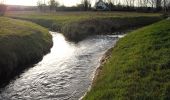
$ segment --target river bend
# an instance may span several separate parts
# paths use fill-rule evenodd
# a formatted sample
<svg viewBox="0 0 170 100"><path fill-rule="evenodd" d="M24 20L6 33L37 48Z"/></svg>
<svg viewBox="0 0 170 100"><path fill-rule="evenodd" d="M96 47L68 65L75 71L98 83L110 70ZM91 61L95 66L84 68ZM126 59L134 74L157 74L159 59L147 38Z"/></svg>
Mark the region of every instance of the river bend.
<svg viewBox="0 0 170 100"><path fill-rule="evenodd" d="M11 81L9 85L0 90L1 91L0 96L0 100L41 100L77 100L83 96L88 89L92 82L92 79L97 68L100 64L100 61L105 52L109 49L112 48L118 39L117 36L111 35L98 35L90 37L76 44L69 42L66 41L63 35L55 32L51 32L53 39L54 44L52 48L50 53L45 56L44 56L43 60L34 66L27 70L26 70L19 76L15 79Z"/></svg>

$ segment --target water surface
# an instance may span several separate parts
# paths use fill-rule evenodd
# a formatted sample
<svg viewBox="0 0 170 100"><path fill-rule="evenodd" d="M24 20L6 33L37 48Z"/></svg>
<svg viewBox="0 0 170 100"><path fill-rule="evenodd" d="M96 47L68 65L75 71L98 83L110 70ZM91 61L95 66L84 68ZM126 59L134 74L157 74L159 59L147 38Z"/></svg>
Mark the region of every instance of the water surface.
<svg viewBox="0 0 170 100"><path fill-rule="evenodd" d="M84 94L88 89L92 82L92 79L97 68L100 64L100 61L103 55L106 51L112 47L113 47L117 40L117 36L112 35L108 35L102 36L104 35L90 37L76 44L69 42L67 42L63 36L62 34L51 32L53 36L53 39L54 45L50 53L45 56L44 56L43 60L28 70L27 70L14 80L10 82L10 84L5 87L6 88L1 89L0 100L40 100L38 99L45 100L77 100L84 95Z"/></svg>

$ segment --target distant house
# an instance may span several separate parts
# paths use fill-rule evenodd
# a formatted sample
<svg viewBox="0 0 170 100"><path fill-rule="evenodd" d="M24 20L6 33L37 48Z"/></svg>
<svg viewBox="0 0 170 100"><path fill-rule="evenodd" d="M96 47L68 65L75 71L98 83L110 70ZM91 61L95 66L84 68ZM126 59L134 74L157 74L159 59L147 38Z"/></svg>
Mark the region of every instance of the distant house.
<svg viewBox="0 0 170 100"><path fill-rule="evenodd" d="M106 3L102 0L98 0L100 1L96 2L95 6L96 10L109 10L108 4L107 6Z"/></svg>

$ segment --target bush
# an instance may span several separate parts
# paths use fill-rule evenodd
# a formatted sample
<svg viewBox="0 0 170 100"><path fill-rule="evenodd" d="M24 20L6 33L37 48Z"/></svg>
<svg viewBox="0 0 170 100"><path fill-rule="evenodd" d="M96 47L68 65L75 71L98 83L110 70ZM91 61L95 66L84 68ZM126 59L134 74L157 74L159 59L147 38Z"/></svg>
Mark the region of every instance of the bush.
<svg viewBox="0 0 170 100"><path fill-rule="evenodd" d="M0 4L0 16L4 15L4 14L6 10L7 6L3 4Z"/></svg>

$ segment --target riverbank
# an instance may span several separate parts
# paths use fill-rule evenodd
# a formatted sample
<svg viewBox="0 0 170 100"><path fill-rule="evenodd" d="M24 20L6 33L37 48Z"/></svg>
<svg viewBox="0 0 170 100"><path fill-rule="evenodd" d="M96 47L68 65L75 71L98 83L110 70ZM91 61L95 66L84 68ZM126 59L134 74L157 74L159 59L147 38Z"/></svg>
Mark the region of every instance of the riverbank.
<svg viewBox="0 0 170 100"><path fill-rule="evenodd" d="M135 17L114 17L96 18L89 19L73 22L66 24L68 25L63 26L62 31L67 38L72 41L79 41L89 36L94 35L103 35L112 34L116 32L123 33L121 32L126 32L126 31L138 28L144 26L148 25L161 20L163 18L159 17L144 17L146 16L137 17L133 16Z"/></svg>
<svg viewBox="0 0 170 100"><path fill-rule="evenodd" d="M15 76L15 74L24 69L28 65L37 63L38 61L42 59L43 55L47 54L52 46L52 37L49 33L48 30L40 26L30 22L12 19L4 17L0 17L0 81L1 79L0 84L3 84L4 82L9 80L9 78Z"/></svg>
<svg viewBox="0 0 170 100"><path fill-rule="evenodd" d="M63 33L68 40L74 41L78 41L83 39L91 35L98 34L111 34L116 31L125 31L134 28L136 28L150 24L151 24L158 21L162 19L160 16L160 14L152 13L144 13L124 12L66 12L48 13L22 12L10 12L5 15L16 19L28 20L38 24L47 28L48 28L53 31L57 31Z"/></svg>
<svg viewBox="0 0 170 100"><path fill-rule="evenodd" d="M91 90L87 94L83 100L95 100L96 98L100 100L107 99L117 99L121 100L130 99L141 99L158 100L163 99L165 100L169 98L170 82L169 84L170 78L169 74L170 72L169 67L170 57L168 54L170 51L169 46L170 48L170 42L169 44L170 38L170 20L165 20L154 24L137 30L130 33L119 41L111 53L111 57L106 62L100 69L99 73L95 79Z"/></svg>

